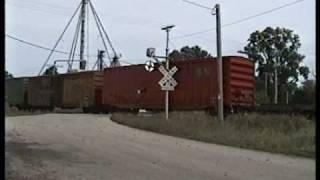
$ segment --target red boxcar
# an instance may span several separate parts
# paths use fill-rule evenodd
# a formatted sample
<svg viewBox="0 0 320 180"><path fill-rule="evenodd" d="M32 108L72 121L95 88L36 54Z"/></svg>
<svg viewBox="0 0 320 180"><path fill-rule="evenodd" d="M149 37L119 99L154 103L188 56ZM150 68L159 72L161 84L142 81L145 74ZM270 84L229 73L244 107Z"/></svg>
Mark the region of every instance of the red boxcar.
<svg viewBox="0 0 320 180"><path fill-rule="evenodd" d="M103 106L107 109L115 108L120 109L149 109L153 110L164 109L165 99L165 91L162 91L158 83L163 76L158 69L159 65L156 64L155 70L151 72L146 71L143 65L139 65L109 68L105 69L103 87ZM188 110L211 109L215 109L217 102L217 64L215 59L196 59L198 60L176 61L170 63L170 67L176 66L179 69L173 77L178 83L174 91L170 91L170 110ZM223 57L224 91L224 105L227 107L250 107L254 106L254 63L247 58L234 56Z"/></svg>

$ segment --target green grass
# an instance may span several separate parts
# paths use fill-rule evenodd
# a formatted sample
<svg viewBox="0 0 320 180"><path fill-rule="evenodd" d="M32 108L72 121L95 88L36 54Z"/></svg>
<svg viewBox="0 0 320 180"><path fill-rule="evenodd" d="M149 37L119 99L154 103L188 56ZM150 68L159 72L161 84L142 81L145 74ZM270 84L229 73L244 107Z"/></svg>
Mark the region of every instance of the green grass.
<svg viewBox="0 0 320 180"><path fill-rule="evenodd" d="M9 110L6 110L5 112L5 116L8 117L20 116L33 115L38 115L48 113L44 111L40 111L38 110L33 112L22 110L18 110L14 108L13 108Z"/></svg>
<svg viewBox="0 0 320 180"><path fill-rule="evenodd" d="M156 113L149 116L145 116L122 113L116 113L112 115L112 121L132 127L164 134L201 141L238 147L259 150L276 153L280 153L290 155L295 155L313 158L315 157L315 121L308 119L303 116L294 116L274 114L266 115L254 114L236 114L227 116L224 123L220 124L216 118L203 112L172 112L170 115L170 120L166 121L163 113Z"/></svg>
<svg viewBox="0 0 320 180"><path fill-rule="evenodd" d="M18 108L14 107L8 108L10 107L6 107L5 110L5 116L9 116L7 117L13 116L17 116L34 115L38 115L42 114L55 113L60 114L58 113L67 114L74 114L74 113L78 114L83 113L82 109L81 108L69 109L54 108L54 110L53 111L45 110L36 110L32 111L24 110L19 110Z"/></svg>

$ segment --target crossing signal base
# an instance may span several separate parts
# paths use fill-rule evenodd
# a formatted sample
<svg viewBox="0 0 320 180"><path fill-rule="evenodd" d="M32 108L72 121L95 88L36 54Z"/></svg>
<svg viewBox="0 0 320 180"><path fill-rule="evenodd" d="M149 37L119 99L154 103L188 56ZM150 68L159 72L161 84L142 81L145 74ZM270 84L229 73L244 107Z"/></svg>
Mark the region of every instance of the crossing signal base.
<svg viewBox="0 0 320 180"><path fill-rule="evenodd" d="M163 86L161 86L161 90L166 91L174 91L174 86L170 85L171 84L167 84Z"/></svg>

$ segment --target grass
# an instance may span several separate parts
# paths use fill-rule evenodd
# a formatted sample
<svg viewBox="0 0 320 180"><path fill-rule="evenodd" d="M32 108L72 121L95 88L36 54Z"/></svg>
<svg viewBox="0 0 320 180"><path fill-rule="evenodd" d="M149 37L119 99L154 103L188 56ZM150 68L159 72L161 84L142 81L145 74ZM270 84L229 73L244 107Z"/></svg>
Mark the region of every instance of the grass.
<svg viewBox="0 0 320 180"><path fill-rule="evenodd" d="M171 112L169 121L164 120L164 114L157 113L146 116L122 113L117 113L113 114L111 119L117 123L126 125L132 127L164 134L201 141L250 149L260 150L275 153L302 156L311 158L315 158L315 121L308 119L303 116L296 116L273 114L266 115L254 114L236 114L227 116L224 123L220 124L216 118L203 112Z"/></svg>
<svg viewBox="0 0 320 180"><path fill-rule="evenodd" d="M15 107L10 107L12 108L6 107L5 110L5 116L8 117L17 116L32 115L36 115L43 114L46 113L38 110L33 112L24 110L19 110Z"/></svg>
<svg viewBox="0 0 320 180"><path fill-rule="evenodd" d="M11 117L14 116L18 116L33 115L37 115L50 113L65 114L74 114L74 113L78 114L83 113L82 109L78 108L74 109L66 109L56 108L52 111L46 110L37 110L33 111L23 110L19 110L18 108L14 107L8 108L10 107L6 107L5 110L5 116Z"/></svg>

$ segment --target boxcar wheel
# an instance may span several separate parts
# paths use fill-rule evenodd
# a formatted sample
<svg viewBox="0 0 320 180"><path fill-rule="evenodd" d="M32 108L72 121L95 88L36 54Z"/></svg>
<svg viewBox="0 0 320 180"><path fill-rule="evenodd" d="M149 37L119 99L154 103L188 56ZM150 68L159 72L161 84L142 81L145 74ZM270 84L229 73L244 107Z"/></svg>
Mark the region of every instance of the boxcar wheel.
<svg viewBox="0 0 320 180"><path fill-rule="evenodd" d="M110 113L108 109L103 109L102 112L104 114L109 114Z"/></svg>
<svg viewBox="0 0 320 180"><path fill-rule="evenodd" d="M99 114L100 113L100 109L97 107L93 107L91 108L93 113L95 114Z"/></svg>
<svg viewBox="0 0 320 180"><path fill-rule="evenodd" d="M89 111L89 109L87 108L82 108L83 111L86 115Z"/></svg>

